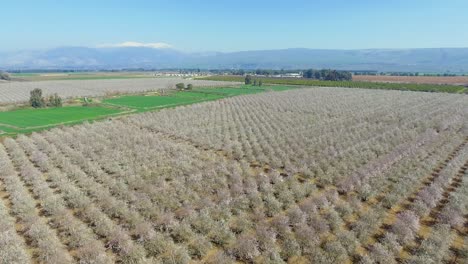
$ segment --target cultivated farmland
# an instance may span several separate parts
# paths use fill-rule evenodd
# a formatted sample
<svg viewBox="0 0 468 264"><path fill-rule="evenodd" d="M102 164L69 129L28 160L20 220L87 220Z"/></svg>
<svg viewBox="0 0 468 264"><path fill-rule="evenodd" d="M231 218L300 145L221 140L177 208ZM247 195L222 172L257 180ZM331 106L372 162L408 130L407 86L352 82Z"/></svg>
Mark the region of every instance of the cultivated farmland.
<svg viewBox="0 0 468 264"><path fill-rule="evenodd" d="M315 88L245 95L154 112L147 112L109 121L59 128L14 139L6 138L0 148L0 263L40 263L236 263L398 263L467 263L468 187L468 108L466 95L331 88Z"/></svg>
<svg viewBox="0 0 468 264"><path fill-rule="evenodd" d="M240 87L232 87L196 88L192 90L155 92L108 96L97 100L89 99L90 104L81 105L85 100L75 100L63 107L38 109L23 107L13 108L13 110L0 112L0 135L3 136L10 135L10 136L21 133L29 133L46 129L61 125L71 125L83 122L126 115L132 113L150 111L197 103L205 101L209 101L237 95L294 89L293 87L281 86L263 86L260 88L246 86ZM8 104L5 108L9 108Z"/></svg>
<svg viewBox="0 0 468 264"><path fill-rule="evenodd" d="M464 86L468 85L468 76L397 76L375 75L354 75L352 80L359 81L381 82L402 83L439 84L465 85Z"/></svg>
<svg viewBox="0 0 468 264"><path fill-rule="evenodd" d="M29 100L30 91L36 88L41 88L46 96L56 93L63 98L68 98L88 96L105 96L110 94L123 93L138 93L157 90L175 88L175 84L179 83L192 84L196 87L214 87L236 85L235 83L197 80L188 80L180 78L142 78L138 79L113 79L91 80L66 80L44 81L16 82L6 82L0 83L0 104L15 103L25 102Z"/></svg>
<svg viewBox="0 0 468 264"><path fill-rule="evenodd" d="M252 77L255 79L260 80L264 83L270 84L293 85L324 87L344 87L349 88L394 90L410 91L431 92L458 93L468 93L468 88L462 86L450 84L435 84L430 82L426 83L406 82L401 83L391 82L375 82L352 80L354 81L327 81L303 78L285 78L263 77ZM199 78L199 80L227 81L240 82L244 81L245 76L237 76L216 75L212 76Z"/></svg>
<svg viewBox="0 0 468 264"><path fill-rule="evenodd" d="M200 93L184 92L174 93L173 95L165 96L157 96L127 95L108 99L104 100L104 103L117 106L121 106L134 108L141 109L152 109L163 108L171 106L176 106L180 105L189 104L199 101L212 100L221 98L220 96L209 94Z"/></svg>
<svg viewBox="0 0 468 264"><path fill-rule="evenodd" d="M10 125L21 128L40 126L46 126L52 124L57 124L76 121L87 118L91 119L100 116L106 116L119 113L122 110L100 107L85 107L76 106L72 107L55 108L35 109L24 109L6 112L0 112L0 120Z"/></svg>

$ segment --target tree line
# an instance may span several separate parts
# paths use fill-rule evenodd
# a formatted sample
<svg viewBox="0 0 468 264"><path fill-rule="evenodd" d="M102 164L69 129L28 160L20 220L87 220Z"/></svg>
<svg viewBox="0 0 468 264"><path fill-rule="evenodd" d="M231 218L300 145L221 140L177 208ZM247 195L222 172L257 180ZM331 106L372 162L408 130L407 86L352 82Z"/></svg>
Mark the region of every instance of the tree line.
<svg viewBox="0 0 468 264"><path fill-rule="evenodd" d="M468 76L467 74L463 74L443 73L431 73L411 72L387 72L367 71L352 71L353 75L363 75L384 76L408 76L412 77L423 76L446 77L467 76Z"/></svg>
<svg viewBox="0 0 468 264"><path fill-rule="evenodd" d="M252 76L250 75L246 75L244 82L245 82L245 85L262 86L263 84L262 80L260 79L261 80L252 79Z"/></svg>
<svg viewBox="0 0 468 264"><path fill-rule="evenodd" d="M325 69L319 70L310 69L303 72L303 76L304 78L321 80L334 81L343 81L352 80L352 76L351 72L344 71L340 71L328 69Z"/></svg>
<svg viewBox="0 0 468 264"><path fill-rule="evenodd" d="M310 69L302 71L303 70L271 70L259 69L251 71L246 71L241 69L239 70L233 70L229 73L235 75L242 75L249 76L254 74L257 75L267 76L276 75L281 75L291 73L302 73L303 78L320 80L337 81L345 81L352 80L352 73L347 71L341 71L330 69L322 69L320 70Z"/></svg>

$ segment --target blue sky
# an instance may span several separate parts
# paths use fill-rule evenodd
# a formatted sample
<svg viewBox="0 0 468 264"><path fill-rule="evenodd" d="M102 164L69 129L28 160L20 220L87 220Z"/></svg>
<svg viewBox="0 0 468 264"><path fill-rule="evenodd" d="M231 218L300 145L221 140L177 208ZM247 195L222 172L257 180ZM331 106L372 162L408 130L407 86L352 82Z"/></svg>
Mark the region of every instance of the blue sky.
<svg viewBox="0 0 468 264"><path fill-rule="evenodd" d="M151 1L135 0L131 1L107 0L56 0L26 1L16 0L14 1L2 1L0 8L0 25L2 25L2 37L0 41L0 51L7 51L27 49L42 49L63 46L86 46L113 45L130 41L142 43L166 43L177 49L187 51L230 51L293 48L298 47L336 49L385 48L468 47L468 0L335 0L321 1L307 0L269 1L241 0L233 1L193 0Z"/></svg>

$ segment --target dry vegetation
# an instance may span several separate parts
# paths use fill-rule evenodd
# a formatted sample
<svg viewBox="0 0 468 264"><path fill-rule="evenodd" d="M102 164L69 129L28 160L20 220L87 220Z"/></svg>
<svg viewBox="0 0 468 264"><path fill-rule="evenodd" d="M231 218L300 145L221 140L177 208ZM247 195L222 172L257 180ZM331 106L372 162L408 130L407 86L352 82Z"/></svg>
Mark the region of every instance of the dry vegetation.
<svg viewBox="0 0 468 264"><path fill-rule="evenodd" d="M374 75L353 75L353 81L362 81L381 82L404 83L411 83L432 84L441 84L464 85L468 85L468 76L396 76Z"/></svg>
<svg viewBox="0 0 468 264"><path fill-rule="evenodd" d="M33 89L38 88L42 89L45 96L56 94L64 98L68 98L88 96L105 96L109 94L124 93L134 93L150 91L155 91L163 89L174 88L177 83L190 83L197 87L211 87L228 86L237 85L230 82L219 82L196 80L188 80L180 78L144 78L140 79L114 79L92 80L68 80L17 82L10 82L0 83L0 104L25 102L29 100L30 93Z"/></svg>
<svg viewBox="0 0 468 264"><path fill-rule="evenodd" d="M236 263L392 263L404 261L415 263L467 262L468 186L468 118L467 97L462 95L328 88L316 88L240 96L212 102L141 114L116 120L55 129L45 132L5 139L0 149L0 263L66 263L71 262L92 263Z"/></svg>

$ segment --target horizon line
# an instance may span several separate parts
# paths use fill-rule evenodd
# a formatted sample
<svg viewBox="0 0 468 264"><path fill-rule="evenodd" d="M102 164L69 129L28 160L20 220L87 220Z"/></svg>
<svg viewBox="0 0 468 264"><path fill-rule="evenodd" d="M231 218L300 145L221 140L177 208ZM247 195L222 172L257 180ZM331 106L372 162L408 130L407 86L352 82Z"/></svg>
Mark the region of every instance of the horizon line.
<svg viewBox="0 0 468 264"><path fill-rule="evenodd" d="M254 49L234 50L228 51L212 50L208 50L190 51L179 49L173 46L156 47L144 46L137 46L97 45L93 46L67 45L46 48L16 49L18 50L0 50L1 53L29 52L41 52L53 50L57 49L70 48L102 49L143 49L166 50L172 50L187 53L208 53L212 52L221 53L236 53L240 52L263 51L268 51L291 50L313 50L336 51L347 51L370 50L411 50L434 49L468 49L468 46L458 46L449 47L451 46L439 47L423 47L393 48L389 47L383 48L375 47L377 48L320 48L298 47L281 48L261 49Z"/></svg>

